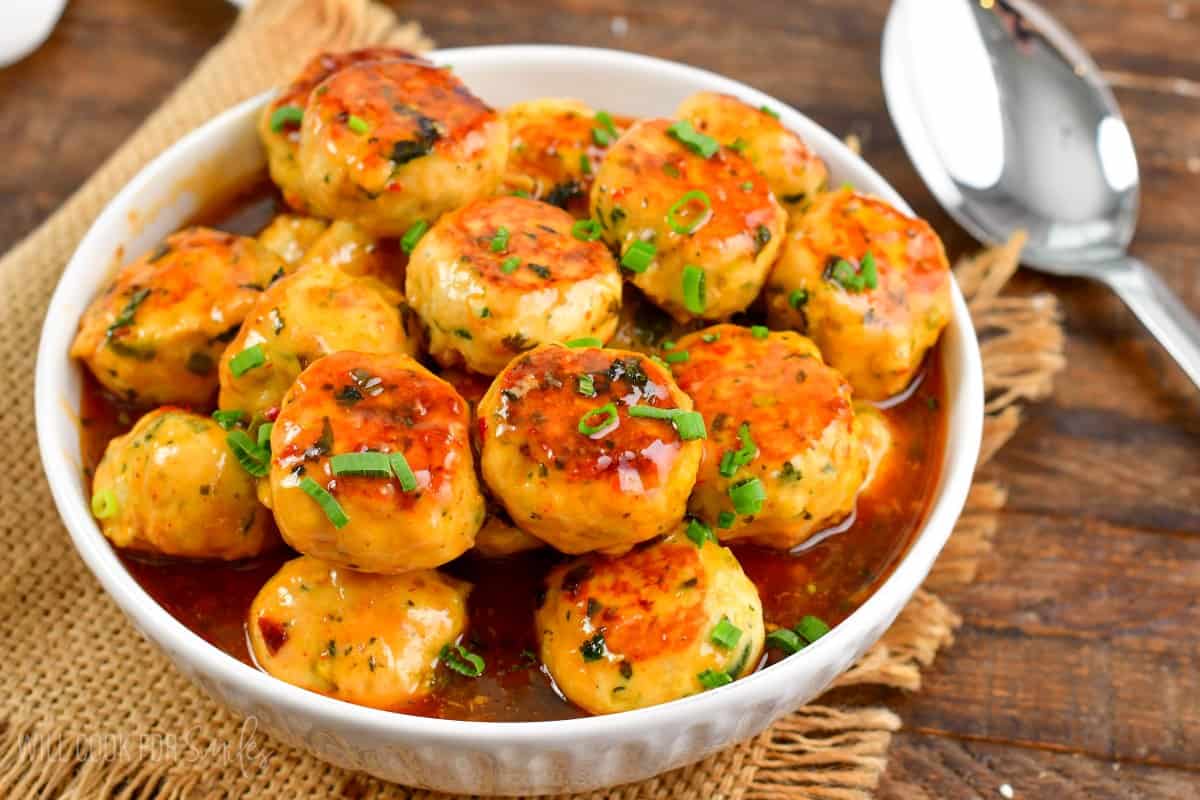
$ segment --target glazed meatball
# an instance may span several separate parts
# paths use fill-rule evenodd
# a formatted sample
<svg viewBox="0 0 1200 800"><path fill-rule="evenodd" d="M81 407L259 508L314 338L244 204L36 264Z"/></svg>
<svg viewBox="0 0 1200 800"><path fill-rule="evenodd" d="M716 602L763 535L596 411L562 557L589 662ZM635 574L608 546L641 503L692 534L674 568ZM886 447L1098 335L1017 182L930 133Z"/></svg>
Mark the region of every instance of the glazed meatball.
<svg viewBox="0 0 1200 800"><path fill-rule="evenodd" d="M572 233L573 219L564 211L541 202L510 196L502 196L476 202L445 216L418 242L407 268L406 295L426 328L429 353L446 367L461 364L477 372L494 376L516 355L539 344L586 338L609 339L616 326L621 300L621 278L611 254L601 242L579 239Z"/></svg>
<svg viewBox="0 0 1200 800"><path fill-rule="evenodd" d="M579 100L558 98L543 98L514 104L503 113L509 130L509 151L504 185L511 192L524 192L532 197L566 209L576 216L586 217L588 213L588 197L595 172L609 147L625 129L623 124L604 112L598 113Z"/></svg>
<svg viewBox="0 0 1200 800"><path fill-rule="evenodd" d="M70 355L86 362L101 384L117 395L141 405L183 404L196 406L211 401L218 384L218 358L264 287L284 273L285 263L255 240L203 228L190 228L170 236L160 247L121 269L114 281L95 299L83 315Z"/></svg>
<svg viewBox="0 0 1200 800"><path fill-rule="evenodd" d="M353 277L332 266L314 263L275 283L263 293L220 360L220 408L245 412L251 419L262 419L270 409L278 409L283 397L301 371L317 359L340 350L416 355L415 343L407 336L404 317L407 309L401 294L368 278Z"/></svg>
<svg viewBox="0 0 1200 800"><path fill-rule="evenodd" d="M323 264L336 267L346 273L358 277L370 277L399 291L403 291L405 259L396 240L376 237L353 223L343 220L338 220L330 224L320 237L313 242L306 253L301 265Z"/></svg>
<svg viewBox="0 0 1200 800"><path fill-rule="evenodd" d="M697 135L688 123L648 119L634 124L611 149L599 167L591 195L591 212L602 227L604 238L622 254L621 260L632 280L648 297L678 319L721 319L746 308L757 297L781 243L787 215L772 195L765 178L745 158L729 148L715 146L708 158L685 143Z"/></svg>
<svg viewBox="0 0 1200 800"><path fill-rule="evenodd" d="M328 227L328 222L316 218L289 214L279 214L256 237L259 243L278 256L288 265L295 265L301 262L315 242L319 240Z"/></svg>
<svg viewBox="0 0 1200 800"><path fill-rule="evenodd" d="M856 429L864 450L867 463L866 474L860 492L866 492L881 476L885 486L892 471L902 466L893 455L893 442L894 438L890 422L878 408L871 404L863 402L854 403ZM893 479L905 480L903 477L897 476Z"/></svg>
<svg viewBox="0 0 1200 800"><path fill-rule="evenodd" d="M433 690L436 665L443 648L456 643L466 626L469 585L428 569L397 575L376 575L354 572L305 556L287 562L262 588L249 609L247 629L255 661L266 672L293 685L351 703L390 710L403 710Z"/></svg>
<svg viewBox="0 0 1200 800"><path fill-rule="evenodd" d="M500 558L545 547L545 543L513 525L505 513L490 514L476 537L475 548L480 555L489 558Z"/></svg>
<svg viewBox="0 0 1200 800"><path fill-rule="evenodd" d="M927 350L935 343L951 316L950 272L942 242L926 222L904 215L884 201L846 188L817 198L789 236L767 284L766 299L771 326L803 331L815 341L829 364L845 374L861 399L881 400L901 392L913 379Z"/></svg>
<svg viewBox="0 0 1200 800"><path fill-rule="evenodd" d="M302 119L312 91L334 73L351 64L366 62L405 60L423 64L430 63L406 51L394 48L374 47L339 53L322 53L312 58L293 82L266 106L259 121L259 135L266 151L269 171L273 182L279 186L288 205L303 212L311 213L302 181L299 152Z"/></svg>
<svg viewBox="0 0 1200 800"><path fill-rule="evenodd" d="M467 405L452 388L403 353L367 354L343 350L318 360L302 372L286 395L271 434L270 490L275 518L286 541L299 552L354 569L390 574L430 568L449 562L470 548L486 514L470 449Z"/></svg>
<svg viewBox="0 0 1200 800"><path fill-rule="evenodd" d="M867 470L866 454L858 438L849 385L837 371L825 365L815 344L794 332L768 333L765 328L748 329L733 325L718 325L680 339L673 353L688 355L674 367L679 386L692 397L708 426L703 464L689 506L692 512L713 526L722 540L747 539L758 544L783 549L794 547L824 528L840 521L852 511Z"/></svg>
<svg viewBox="0 0 1200 800"><path fill-rule="evenodd" d="M545 601L535 614L542 661L563 694L572 702L593 714L613 713L668 702L727 683L753 671L761 658L765 638L762 605L754 584L747 578L733 554L710 537L696 535L694 541L682 531L618 557L591 555L557 567L547 577Z"/></svg>
<svg viewBox="0 0 1200 800"><path fill-rule="evenodd" d="M808 147L802 139L783 125L772 111L765 107L756 109L729 95L703 91L690 96L677 108L677 116L692 122L696 129L741 152L765 177L773 193L789 212L797 211L824 187L828 179L827 167Z"/></svg>
<svg viewBox="0 0 1200 800"><path fill-rule="evenodd" d="M118 547L172 557L233 560L258 555L280 543L268 510L257 501L253 476L244 470L227 445L226 432L209 417L170 407L151 411L138 420L131 431L110 441L94 476L92 506L104 535Z"/></svg>
<svg viewBox="0 0 1200 800"><path fill-rule="evenodd" d="M507 151L507 133L504 121L490 108L470 93L451 71L410 60L353 63L332 74L311 93L303 117L298 154L306 199L319 216L351 219L362 228L379 235L401 235L419 221L431 222L443 213L495 192L503 173Z"/></svg>
<svg viewBox="0 0 1200 800"><path fill-rule="evenodd" d="M575 349L549 344L516 358L496 379L477 410L483 480L519 527L564 553L580 553L596 550L619 553L639 542L672 530L683 516L703 451L699 438L683 439L688 428L668 417L691 412L692 404L663 366L637 353L589 347Z"/></svg>

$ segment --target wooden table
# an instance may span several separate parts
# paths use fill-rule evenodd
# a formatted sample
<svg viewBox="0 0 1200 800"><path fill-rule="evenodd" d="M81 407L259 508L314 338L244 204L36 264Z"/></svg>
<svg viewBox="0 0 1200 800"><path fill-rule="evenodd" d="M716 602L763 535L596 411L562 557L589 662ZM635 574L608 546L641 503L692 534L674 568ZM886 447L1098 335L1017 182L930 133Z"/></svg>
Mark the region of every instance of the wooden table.
<svg viewBox="0 0 1200 800"><path fill-rule="evenodd" d="M1116 299L1099 286L1022 274L1019 291L1055 291L1065 306L1069 363L1051 400L1028 410L1026 423L989 472L1012 488L995 549L973 585L948 598L966 619L955 646L941 654L918 695L882 694L902 715L906 726L895 743L883 793L888 798L991 798L1007 783L1022 797L1200 797L1200 395ZM621 2L617 0L418 0L403 7L445 46L503 42L559 42L629 49L707 67L754 85L793 104L835 132L859 134L867 158L943 233L953 252L971 247L970 239L940 211L910 166L887 117L879 83L879 38L887 3L880 0L784 0ZM0 180L0 248L6 249L53 211L138 124L232 23L235 11L218 0L74 0L48 45L24 63L0 72L0 140L7 142ZM1144 178L1143 213L1134 252L1156 267L1192 308L1200 309L1200 145L1200 6L1198 0L1048 0L1046 5L1078 35L1115 82L1140 155Z"/></svg>

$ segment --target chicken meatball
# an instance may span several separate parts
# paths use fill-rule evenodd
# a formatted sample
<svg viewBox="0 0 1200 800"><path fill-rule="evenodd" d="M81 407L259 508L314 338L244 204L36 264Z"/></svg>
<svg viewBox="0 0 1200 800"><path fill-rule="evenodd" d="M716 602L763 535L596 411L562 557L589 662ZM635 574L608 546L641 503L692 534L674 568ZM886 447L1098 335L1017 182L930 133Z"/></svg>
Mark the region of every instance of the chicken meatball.
<svg viewBox="0 0 1200 800"><path fill-rule="evenodd" d="M519 353L540 344L585 338L608 339L615 330L621 304L621 278L611 254L602 243L573 235L573 219L565 211L540 202L512 196L499 196L474 203L443 217L417 244L407 268L406 295L426 328L429 353L446 367L460 364L488 376L498 373Z"/></svg>
<svg viewBox="0 0 1200 800"><path fill-rule="evenodd" d="M367 352L416 354L415 343L406 335L405 322L406 305L401 294L371 279L354 277L332 266L314 263L279 281L264 291L220 361L220 408L244 412L253 419L262 419L270 409L276 409L300 372L317 359L342 349Z"/></svg>
<svg viewBox="0 0 1200 800"><path fill-rule="evenodd" d="M304 258L315 242L319 240L328 227L328 222L316 218L289 214L279 214L256 237L259 242L289 265L299 264Z"/></svg>
<svg viewBox="0 0 1200 800"><path fill-rule="evenodd" d="M346 273L358 277L371 277L399 291L403 291L405 258L398 242L394 239L376 237L353 223L343 220L338 220L330 224L320 237L313 241L300 265L322 264L334 266Z"/></svg>
<svg viewBox="0 0 1200 800"><path fill-rule="evenodd" d="M143 415L129 433L111 440L94 474L92 508L106 537L117 547L172 557L232 560L255 556L280 543L269 512L257 501L254 478L242 468L227 444L225 431L211 418L168 406Z"/></svg>
<svg viewBox="0 0 1200 800"><path fill-rule="evenodd" d="M129 401L144 405L180 404L198 405L210 402L218 386L217 360L263 288L285 273L285 263L255 240L203 228L190 228L170 236L161 246L121 269L113 282L95 299L83 315L70 355L85 362L103 386Z"/></svg>
<svg viewBox="0 0 1200 800"><path fill-rule="evenodd" d="M639 542L673 530L685 512L703 449L691 400L676 385L666 368L635 352L588 347L575 349L549 344L516 358L495 380L477 409L483 479L517 526L562 552L581 553L596 550L619 553Z"/></svg>
<svg viewBox="0 0 1200 800"><path fill-rule="evenodd" d="M619 712L664 703L728 683L754 670L762 655L765 634L762 605L756 589L731 552L706 534L680 532L617 557L593 554L555 568L547 577L545 600L535 614L542 661L563 694L582 709L595 714Z"/></svg>
<svg viewBox="0 0 1200 800"><path fill-rule="evenodd" d="M786 213L773 197L766 179L740 154L695 131L689 123L657 119L637 122L620 138L601 162L591 194L591 210L609 244L617 248L633 283L677 319L720 319L747 308L757 296L778 251L786 225Z"/></svg>
<svg viewBox="0 0 1200 800"><path fill-rule="evenodd" d="M424 64L430 63L406 51L387 47L372 47L340 53L322 53L312 58L293 82L266 106L259 121L259 135L266 151L269 172L274 183L279 186L288 205L303 212L311 213L302 181L299 153L301 125L312 91L335 72L351 64L366 62L406 60Z"/></svg>
<svg viewBox="0 0 1200 800"><path fill-rule="evenodd" d="M691 396L708 425L705 456L690 504L692 512L715 527L721 540L746 539L758 544L783 549L794 547L824 528L845 518L853 509L867 469L867 455L857 434L849 384L837 371L825 365L815 344L794 332L768 333L765 328L748 329L733 325L719 325L682 338L672 352L687 356L674 367L680 387Z"/></svg>
<svg viewBox="0 0 1200 800"><path fill-rule="evenodd" d="M431 222L445 212L495 192L503 173L507 152L507 129L499 115L468 91L452 71L409 60L349 64L324 80L309 96L302 122L298 154L306 199L319 216L350 219L370 233L399 236L420 220Z"/></svg>
<svg viewBox="0 0 1200 800"><path fill-rule="evenodd" d="M598 113L581 101L561 98L543 98L514 104L503 113L509 132L509 152L504 183L509 192L523 192L534 198L566 209L576 216L587 217L588 199L595 171L608 148L624 130L624 125L605 112Z"/></svg>
<svg viewBox="0 0 1200 800"><path fill-rule="evenodd" d="M475 549L481 555L487 558L500 558L545 547L545 543L513 525L506 515L502 512L498 514L489 513L488 517L476 538Z"/></svg>
<svg viewBox="0 0 1200 800"><path fill-rule="evenodd" d="M467 622L467 597L471 586L429 569L397 575L366 575L305 556L287 562L262 588L251 605L246 625L255 661L266 672L293 685L351 703L390 710L402 710L432 691L440 654L459 639Z"/></svg>
<svg viewBox="0 0 1200 800"><path fill-rule="evenodd" d="M697 130L740 152L764 175L771 190L789 212L797 211L824 187L828 179L828 171L822 160L813 153L799 136L785 127L768 107L756 109L729 95L703 91L688 97L677 109L677 117L691 121Z"/></svg>
<svg viewBox="0 0 1200 800"><path fill-rule="evenodd" d="M390 574L431 568L451 561L471 547L485 516L484 500L478 486L469 439L467 404L452 388L409 357L399 353L373 354L343 351L319 359L302 372L286 394L271 434L270 490L275 518L286 541L298 551L351 569Z"/></svg>
<svg viewBox="0 0 1200 800"><path fill-rule="evenodd" d="M790 233L765 290L770 324L806 333L817 343L827 362L845 375L861 399L882 400L900 392L908 385L951 317L951 276L942 241L926 222L904 215L883 200L845 189L819 196Z"/></svg>

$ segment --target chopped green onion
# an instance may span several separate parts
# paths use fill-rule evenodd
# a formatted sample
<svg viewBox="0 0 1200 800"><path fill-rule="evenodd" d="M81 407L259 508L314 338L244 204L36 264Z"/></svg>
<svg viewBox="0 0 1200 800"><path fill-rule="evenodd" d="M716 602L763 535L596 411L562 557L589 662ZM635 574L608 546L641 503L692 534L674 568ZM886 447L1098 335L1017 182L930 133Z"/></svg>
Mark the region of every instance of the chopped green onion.
<svg viewBox="0 0 1200 800"><path fill-rule="evenodd" d="M353 476L391 479L392 471L388 454L374 451L344 453L331 456L330 465L335 476Z"/></svg>
<svg viewBox="0 0 1200 800"><path fill-rule="evenodd" d="M653 261L657 251L656 247L652 242L644 241L635 241L626 251L621 260L621 265L633 272L638 273L645 272Z"/></svg>
<svg viewBox="0 0 1200 800"><path fill-rule="evenodd" d="M667 409L644 405L636 405L628 407L628 413L630 417L637 418L644 418L669 421L673 421L676 416L680 413L680 409Z"/></svg>
<svg viewBox="0 0 1200 800"><path fill-rule="evenodd" d="M593 219L577 220L573 225L571 231L574 238L583 241L594 241L600 238L602 230L600 223Z"/></svg>
<svg viewBox="0 0 1200 800"><path fill-rule="evenodd" d="M804 645L800 638L793 630L786 628L781 628L768 634L765 641L768 646L777 648L787 655L791 655L799 651Z"/></svg>
<svg viewBox="0 0 1200 800"><path fill-rule="evenodd" d="M236 426L242 420L245 415L241 410L221 410L219 409L213 412L212 417L220 427L227 431Z"/></svg>
<svg viewBox="0 0 1200 800"><path fill-rule="evenodd" d="M738 153L742 153L748 147L748 143L741 137L737 137L734 141L727 145L728 148Z"/></svg>
<svg viewBox="0 0 1200 800"><path fill-rule="evenodd" d="M500 253L505 251L509 245L510 235L509 228L500 225L491 241L490 246L491 251L495 253Z"/></svg>
<svg viewBox="0 0 1200 800"><path fill-rule="evenodd" d="M877 288L878 278L876 261L872 253L867 252L861 260L857 270L850 261L844 258L837 259L832 265L826 267L825 274L826 279L838 284L847 291L856 293Z"/></svg>
<svg viewBox="0 0 1200 800"><path fill-rule="evenodd" d="M678 199L669 209L666 216L666 221L675 233L682 235L689 235L699 228L707 219L712 209L711 199L707 193L701 190L691 190ZM676 214L694 200L704 206L704 211L694 217L690 225L678 220Z"/></svg>
<svg viewBox="0 0 1200 800"><path fill-rule="evenodd" d="M750 192L754 189L754 185L752 181L746 181L741 184L741 188L743 192Z"/></svg>
<svg viewBox="0 0 1200 800"><path fill-rule="evenodd" d="M585 397L595 397L596 393L594 383L594 377L590 374L582 374L577 377L577 390L579 394Z"/></svg>
<svg viewBox="0 0 1200 800"><path fill-rule="evenodd" d="M706 438L706 429L703 417L698 411L685 411L677 414L672 421L682 440L688 441Z"/></svg>
<svg viewBox="0 0 1200 800"><path fill-rule="evenodd" d="M697 678L703 687L707 690L714 689L732 683L733 679L725 672L717 671L708 669L698 674Z"/></svg>
<svg viewBox="0 0 1200 800"><path fill-rule="evenodd" d="M501 271L505 274L511 274L516 271L520 264L520 259L514 256L506 259L501 265Z"/></svg>
<svg viewBox="0 0 1200 800"><path fill-rule="evenodd" d="M694 543L697 548L702 548L705 543L709 541L715 541L715 537L711 528L700 520L691 518L686 529L686 536Z"/></svg>
<svg viewBox="0 0 1200 800"><path fill-rule="evenodd" d="M400 484L401 488L404 492L409 492L413 491L417 488L418 484L416 477L402 452L394 452L388 455L388 460L392 470Z"/></svg>
<svg viewBox="0 0 1200 800"><path fill-rule="evenodd" d="M277 133L282 130L285 126L293 126L298 125L302 122L303 116L303 109L299 107L290 105L286 105L278 108L271 114L269 124L271 131Z"/></svg>
<svg viewBox="0 0 1200 800"><path fill-rule="evenodd" d="M737 451L727 451L723 456L719 466L719 472L724 477L732 477L738 469L750 463L758 454L758 449L751 437L748 423L743 422L739 427L737 435L741 445Z"/></svg>
<svg viewBox="0 0 1200 800"><path fill-rule="evenodd" d="M827 634L830 630L829 625L819 618L811 615L805 615L795 627L794 629L798 636L810 644Z"/></svg>
<svg viewBox="0 0 1200 800"><path fill-rule="evenodd" d="M347 120L347 127L356 134L363 135L369 131L369 124L363 119L355 115L350 115Z"/></svg>
<svg viewBox="0 0 1200 800"><path fill-rule="evenodd" d="M441 650L439 656L440 660L445 663L448 668L464 676L474 678L482 675L486 665L482 657L472 652L460 644L445 644Z"/></svg>
<svg viewBox="0 0 1200 800"><path fill-rule="evenodd" d="M772 118L779 119L779 113L766 105L760 106L760 111L772 117Z"/></svg>
<svg viewBox="0 0 1200 800"><path fill-rule="evenodd" d="M717 526L721 529L727 529L731 528L736 518L736 516L731 512L727 511L723 511L718 514Z"/></svg>
<svg viewBox="0 0 1200 800"><path fill-rule="evenodd" d="M593 337L583 337L568 341L565 343L568 348L601 348L605 345L600 339Z"/></svg>
<svg viewBox="0 0 1200 800"><path fill-rule="evenodd" d="M273 422L266 422L258 427L256 438L258 446L264 449L269 453L270 451L270 439L273 428Z"/></svg>
<svg viewBox="0 0 1200 800"><path fill-rule="evenodd" d="M788 302L792 309L798 309L807 303L808 299L808 292L804 289L795 289L788 296Z"/></svg>
<svg viewBox="0 0 1200 800"><path fill-rule="evenodd" d="M594 118L607 133L614 138L618 137L618 132L615 126L615 123L612 117L608 112L602 110L595 113Z"/></svg>
<svg viewBox="0 0 1200 800"><path fill-rule="evenodd" d="M600 630L591 638L587 640L581 645L579 649L584 661L595 661L601 659L604 655L606 651L606 645L603 630Z"/></svg>
<svg viewBox="0 0 1200 800"><path fill-rule="evenodd" d="M580 153L580 169L583 175L588 175L592 174L592 167L590 159L586 153Z"/></svg>
<svg viewBox="0 0 1200 800"><path fill-rule="evenodd" d="M406 254L411 254L428 229L428 222L424 220L418 220L409 227L401 239L401 245L402 251Z"/></svg>
<svg viewBox="0 0 1200 800"><path fill-rule="evenodd" d="M229 448L245 471L255 477L265 477L269 471L270 452L256 443L246 432L240 429L233 429L227 433L226 441Z"/></svg>
<svg viewBox="0 0 1200 800"><path fill-rule="evenodd" d="M662 350L671 350L675 348L677 344L674 340L666 340L661 345Z"/></svg>
<svg viewBox="0 0 1200 800"><path fill-rule="evenodd" d="M261 366L267 362L261 345L256 344L236 354L230 361L230 370L234 377L240 377L250 370Z"/></svg>
<svg viewBox="0 0 1200 800"><path fill-rule="evenodd" d="M706 307L706 275L700 267L690 265L685 265L682 276L682 285L684 305L689 312L696 314L703 313Z"/></svg>
<svg viewBox="0 0 1200 800"><path fill-rule="evenodd" d="M299 488L314 500L320 507L333 526L338 529L344 527L350 520L338 502L329 492L310 477L305 476L300 482Z"/></svg>
<svg viewBox="0 0 1200 800"><path fill-rule="evenodd" d="M877 267L875 259L872 253L868 251L861 260L860 265L860 274L867 289L873 289L877 288Z"/></svg>
<svg viewBox="0 0 1200 800"><path fill-rule="evenodd" d="M133 293L122 310L108 327L105 334L110 337L118 330L132 323L137 310L149 295L151 290L147 288L142 288Z"/></svg>
<svg viewBox="0 0 1200 800"><path fill-rule="evenodd" d="M756 339L761 340L768 338L769 330L766 326L755 325L750 328L751 335Z"/></svg>
<svg viewBox="0 0 1200 800"><path fill-rule="evenodd" d="M667 133L685 145L688 149L706 159L716 154L719 149L719 143L713 138L696 130L689 120L681 120L668 127Z"/></svg>
<svg viewBox="0 0 1200 800"><path fill-rule="evenodd" d="M755 476L733 484L728 491L730 497L733 503L735 512L741 515L750 515L758 513L762 509L766 496L765 489L760 479Z"/></svg>
<svg viewBox="0 0 1200 800"><path fill-rule="evenodd" d="M713 332L715 333L707 333L702 335L701 338L704 343L713 343L719 340L721 334Z"/></svg>
<svg viewBox="0 0 1200 800"><path fill-rule="evenodd" d="M110 489L103 489L92 495L91 502L91 509L93 514L96 518L101 520L109 518L115 515L118 511L118 503L114 492Z"/></svg>
<svg viewBox="0 0 1200 800"><path fill-rule="evenodd" d="M580 420L578 424L578 432L588 436L592 436L608 430L618 422L618 412L615 404L611 402L605 405L587 412ZM599 417L599 422L591 425L588 420Z"/></svg>
<svg viewBox="0 0 1200 800"><path fill-rule="evenodd" d="M601 147L605 147L611 144L615 137L605 130L601 128L593 128L591 132L594 143Z"/></svg>
<svg viewBox="0 0 1200 800"><path fill-rule="evenodd" d="M689 352L685 350L667 353L664 359L668 364L682 363L688 361L690 356Z"/></svg>
<svg viewBox="0 0 1200 800"><path fill-rule="evenodd" d="M726 617L723 616L710 635L710 641L720 647L727 649L731 649L735 647L740 639L742 634L741 629L736 626Z"/></svg>

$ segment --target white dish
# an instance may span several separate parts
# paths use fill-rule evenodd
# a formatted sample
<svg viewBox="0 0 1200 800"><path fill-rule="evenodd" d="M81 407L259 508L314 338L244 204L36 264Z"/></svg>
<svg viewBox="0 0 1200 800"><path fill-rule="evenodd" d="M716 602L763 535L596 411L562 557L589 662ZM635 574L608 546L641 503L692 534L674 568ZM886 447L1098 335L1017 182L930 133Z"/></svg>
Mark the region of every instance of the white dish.
<svg viewBox="0 0 1200 800"><path fill-rule="evenodd" d="M756 733L821 692L880 637L924 579L951 532L965 502L979 449L984 399L978 344L961 293L953 287L953 317L942 342L949 415L942 474L928 516L907 553L880 589L829 634L795 656L724 687L667 704L609 716L546 722L510 723L463 722L409 716L352 705L302 690L242 664L199 638L149 597L128 573L93 521L82 481L77 416L81 385L79 369L66 355L81 313L108 276L115 259L134 257L186 222L206 199L264 164L254 125L267 94L235 106L187 136L142 170L98 217L65 270L46 316L37 362L36 413L41 455L59 511L82 557L137 628L215 699L242 715L253 716L264 729L331 762L403 784L451 792L501 794L583 791L638 780L697 760ZM754 106L769 104L829 164L835 184L846 181L908 210L893 188L831 134L777 100L741 84L698 69L623 52L552 46L503 46L439 51L430 57L453 68L476 93L496 107L539 96L577 96L595 107L637 116L667 115L685 96L702 89L735 94Z"/></svg>

